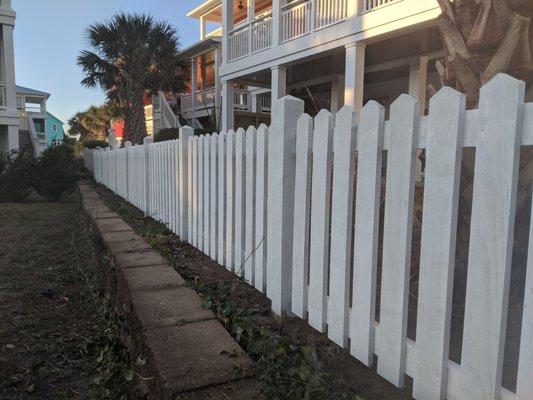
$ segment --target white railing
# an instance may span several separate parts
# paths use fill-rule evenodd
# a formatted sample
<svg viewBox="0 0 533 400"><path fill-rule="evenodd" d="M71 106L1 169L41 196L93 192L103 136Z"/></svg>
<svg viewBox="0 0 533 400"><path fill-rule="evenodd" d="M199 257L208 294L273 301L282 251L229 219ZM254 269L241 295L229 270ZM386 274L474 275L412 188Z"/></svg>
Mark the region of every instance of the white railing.
<svg viewBox="0 0 533 400"><path fill-rule="evenodd" d="M238 110L247 111L251 110L251 95L249 91L243 90L234 90L234 109Z"/></svg>
<svg viewBox="0 0 533 400"><path fill-rule="evenodd" d="M371 11L377 8L391 4L391 3L399 1L400 0L362 0L363 2L363 6L362 11L365 12Z"/></svg>
<svg viewBox="0 0 533 400"><path fill-rule="evenodd" d="M297 0L290 3L283 8L281 16L282 32L282 42L294 39L307 34L314 30L323 28L344 20L348 17L348 0L309 0L302 2Z"/></svg>
<svg viewBox="0 0 533 400"><path fill-rule="evenodd" d="M204 110L213 107L215 103L215 88L210 88L205 90L197 92L193 95L193 94L181 96L181 110L185 113L194 111L199 110ZM193 97L195 101L193 105Z"/></svg>
<svg viewBox="0 0 533 400"><path fill-rule="evenodd" d="M274 105L271 128L263 126L194 137L190 127L183 127L178 140L128 148L128 156L137 150L140 162L126 163L128 170L116 169L119 150L96 151L93 155L95 180L118 192L116 174L124 174L138 189L129 184L127 198L149 215L168 225L171 230L226 268L240 275L270 298L274 313L292 312L342 346L349 347L351 355L370 366L377 354L377 372L395 385L403 387L404 375L412 377L414 399L531 399L533 359L533 219L525 221L530 230L527 266L523 263L524 313L513 311L511 323L507 323L520 149L533 145L533 103L524 103L525 83L500 74L482 89L479 110L465 110L465 96L449 88L442 88L430 101L429 116L420 117L416 100L404 94L391 106L390 121L384 121L384 109L375 102L366 103L356 127L353 109L345 106L334 116L324 109L314 119L303 113L304 101L283 97ZM449 360L449 353L457 223L460 205L458 200L463 148L475 148L475 154L466 291L454 305L464 309L461 364ZM415 179L414 173L417 150L426 151L416 316L416 341L407 337L410 274ZM508 351L518 355L515 393L502 387L503 360ZM505 342L508 329L522 341ZM386 169L382 169L382 154L386 153ZM379 322L374 318L378 303ZM384 216L379 211L383 200Z"/></svg>
<svg viewBox="0 0 533 400"><path fill-rule="evenodd" d="M270 47L272 43L272 15L265 15L251 22L239 27L229 33L228 40L229 52L228 50L229 61L233 61L253 53L264 50Z"/></svg>
<svg viewBox="0 0 533 400"><path fill-rule="evenodd" d="M260 111L265 112L270 112L271 110L271 97L269 96L259 96L259 107Z"/></svg>
<svg viewBox="0 0 533 400"><path fill-rule="evenodd" d="M160 129L173 128L180 127L179 119L172 109L165 96L164 93L160 92L158 94L152 97L153 101L153 125L154 132Z"/></svg>

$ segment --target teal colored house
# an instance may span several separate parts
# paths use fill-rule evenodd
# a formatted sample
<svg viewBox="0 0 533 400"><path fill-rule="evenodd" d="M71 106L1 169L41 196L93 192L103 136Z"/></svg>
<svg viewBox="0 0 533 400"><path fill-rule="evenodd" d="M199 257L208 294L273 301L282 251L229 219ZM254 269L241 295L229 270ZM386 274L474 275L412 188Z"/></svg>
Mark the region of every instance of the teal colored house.
<svg viewBox="0 0 533 400"><path fill-rule="evenodd" d="M64 138L64 129L63 127L64 123L51 113L47 111L46 114L45 126L46 140L47 146L51 146L55 143L62 143Z"/></svg>

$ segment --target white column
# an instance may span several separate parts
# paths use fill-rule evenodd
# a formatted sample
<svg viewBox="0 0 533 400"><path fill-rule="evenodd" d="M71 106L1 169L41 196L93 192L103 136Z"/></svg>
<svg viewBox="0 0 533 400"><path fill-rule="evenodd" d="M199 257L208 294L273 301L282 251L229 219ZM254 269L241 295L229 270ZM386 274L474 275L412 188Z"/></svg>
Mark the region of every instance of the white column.
<svg viewBox="0 0 533 400"><path fill-rule="evenodd" d="M234 97L233 82L231 81L222 81L221 85L222 87L222 108L221 115L222 131L225 132L230 129L234 129L234 118L233 95Z"/></svg>
<svg viewBox="0 0 533 400"><path fill-rule="evenodd" d="M280 99L286 95L287 67L282 65L283 66L278 66L272 67L271 72L271 101L272 107L277 100Z"/></svg>
<svg viewBox="0 0 533 400"><path fill-rule="evenodd" d="M192 57L191 62L191 104L193 112L193 116L194 115L194 111L196 107L196 94L198 90L197 85L197 68L196 57Z"/></svg>
<svg viewBox="0 0 533 400"><path fill-rule="evenodd" d="M219 74L219 70L221 61L222 54L222 50L220 46L215 47L215 100L214 98L215 104L215 118L217 131L221 130L221 113L222 101L221 94L222 96L221 82Z"/></svg>
<svg viewBox="0 0 533 400"><path fill-rule="evenodd" d="M8 151L17 150L19 149L19 127L17 126L16 126L11 125L7 126L7 149Z"/></svg>
<svg viewBox="0 0 533 400"><path fill-rule="evenodd" d="M259 112L258 111L258 105L257 98L257 94L251 94L251 111L255 113Z"/></svg>
<svg viewBox="0 0 533 400"><path fill-rule="evenodd" d="M279 45L281 38L281 0L272 0L272 44L273 47Z"/></svg>
<svg viewBox="0 0 533 400"><path fill-rule="evenodd" d="M206 36L206 21L204 16L201 16L200 19L200 40L204 40Z"/></svg>
<svg viewBox="0 0 533 400"><path fill-rule="evenodd" d="M7 108L16 109L16 100L15 77L15 70L14 61L15 57L14 53L13 34L14 25L2 24L3 48L3 60L5 60L4 65L4 79L6 83L6 95L5 104Z"/></svg>
<svg viewBox="0 0 533 400"><path fill-rule="evenodd" d="M229 32L233 30L233 4L234 0L223 0L222 7L222 63L227 64L229 59L229 55L228 51L229 47L228 44Z"/></svg>
<svg viewBox="0 0 533 400"><path fill-rule="evenodd" d="M354 42L346 46L345 77L344 104L353 107L356 113L356 118L359 119L359 115L363 105L364 77L365 53L365 44L361 42Z"/></svg>
<svg viewBox="0 0 533 400"><path fill-rule="evenodd" d="M331 83L331 98L330 103L331 113L334 114L341 108L344 102L344 75L340 74L334 78Z"/></svg>
<svg viewBox="0 0 533 400"><path fill-rule="evenodd" d="M421 57L419 61L410 65L409 82L409 95L410 95L419 101L419 109L422 116L425 112L426 96L427 78L427 73L428 57Z"/></svg>

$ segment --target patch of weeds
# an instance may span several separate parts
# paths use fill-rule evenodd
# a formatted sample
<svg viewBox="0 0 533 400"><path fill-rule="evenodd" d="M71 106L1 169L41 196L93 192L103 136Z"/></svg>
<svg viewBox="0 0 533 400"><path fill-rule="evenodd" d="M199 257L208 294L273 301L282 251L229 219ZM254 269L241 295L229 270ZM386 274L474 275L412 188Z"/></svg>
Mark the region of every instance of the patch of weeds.
<svg viewBox="0 0 533 400"><path fill-rule="evenodd" d="M127 222L132 220L133 218L129 211L124 205L120 204L108 204L109 208L114 212L118 214L121 218Z"/></svg>
<svg viewBox="0 0 533 400"><path fill-rule="evenodd" d="M316 347L311 345L301 346L294 345L287 337L270 333L265 329L254 324L251 318L253 311L231 298L229 286L225 284L211 286L197 285L196 289L202 299L203 307L211 309L219 320L231 334L234 338L257 363L257 376L260 383L260 390L266 398L274 400L325 400L329 399L342 400L357 400L362 399L348 390L342 381L327 371L326 361L332 355L327 353L320 354Z"/></svg>

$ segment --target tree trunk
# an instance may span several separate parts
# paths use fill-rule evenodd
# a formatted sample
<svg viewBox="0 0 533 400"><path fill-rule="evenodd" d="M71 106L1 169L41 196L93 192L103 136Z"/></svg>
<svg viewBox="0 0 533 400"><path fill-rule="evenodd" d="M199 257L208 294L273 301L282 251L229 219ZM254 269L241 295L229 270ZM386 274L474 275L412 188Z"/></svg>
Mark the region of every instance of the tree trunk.
<svg viewBox="0 0 533 400"><path fill-rule="evenodd" d="M132 133L129 136L131 142L135 144L142 144L143 140L147 135L146 124L143 102L143 91L137 89L133 95L129 112L129 131Z"/></svg>

